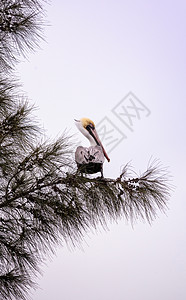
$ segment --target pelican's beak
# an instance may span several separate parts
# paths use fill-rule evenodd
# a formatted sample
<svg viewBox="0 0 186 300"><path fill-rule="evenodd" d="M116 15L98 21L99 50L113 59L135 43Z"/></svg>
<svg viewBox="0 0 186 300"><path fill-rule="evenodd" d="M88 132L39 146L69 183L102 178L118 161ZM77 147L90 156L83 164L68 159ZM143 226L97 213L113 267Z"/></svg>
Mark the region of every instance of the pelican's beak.
<svg viewBox="0 0 186 300"><path fill-rule="evenodd" d="M95 128L94 129L89 127L89 130L88 130L90 134L94 139L99 146L101 146L102 149L105 157L106 157L107 161L110 162L110 160L105 150L99 137Z"/></svg>

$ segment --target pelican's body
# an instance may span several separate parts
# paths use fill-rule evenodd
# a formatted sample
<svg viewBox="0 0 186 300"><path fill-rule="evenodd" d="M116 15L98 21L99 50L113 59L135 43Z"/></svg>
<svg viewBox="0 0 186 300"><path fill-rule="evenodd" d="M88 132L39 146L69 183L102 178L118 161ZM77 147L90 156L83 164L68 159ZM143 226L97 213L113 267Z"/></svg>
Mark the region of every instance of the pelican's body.
<svg viewBox="0 0 186 300"><path fill-rule="evenodd" d="M78 168L78 170L82 173L93 174L99 172L101 172L101 176L103 177L103 165L105 158L106 157L108 161L110 161L101 142L95 129L95 125L94 124L90 119L86 118L83 118L79 120L74 120L76 121L76 125L83 135L89 139L90 143L91 146L87 148L81 146L77 147L75 154L75 160L77 164Z"/></svg>
<svg viewBox="0 0 186 300"><path fill-rule="evenodd" d="M101 146L95 145L97 146L91 146L88 148L86 148L81 146L77 147L75 154L75 159L79 170L84 173L93 174L99 172L103 173L102 172L102 168L104 160L104 155Z"/></svg>

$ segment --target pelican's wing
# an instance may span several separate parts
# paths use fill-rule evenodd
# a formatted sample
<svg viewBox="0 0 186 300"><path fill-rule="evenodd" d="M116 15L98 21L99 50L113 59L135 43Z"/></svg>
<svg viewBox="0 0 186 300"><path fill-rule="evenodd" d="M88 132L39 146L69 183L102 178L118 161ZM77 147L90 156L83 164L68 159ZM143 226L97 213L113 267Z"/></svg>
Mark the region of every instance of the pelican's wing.
<svg viewBox="0 0 186 300"><path fill-rule="evenodd" d="M104 155L101 146L97 146L99 145L95 146L92 146L88 148L83 147L81 146L77 147L75 154L75 159L76 163L80 164L84 164L95 163L103 164L104 160Z"/></svg>
<svg viewBox="0 0 186 300"><path fill-rule="evenodd" d="M83 146L78 146L75 153L75 159L76 163L81 164L87 164L89 162L88 153L88 148L82 147Z"/></svg>
<svg viewBox="0 0 186 300"><path fill-rule="evenodd" d="M104 154L102 150L101 146L95 145L97 146L92 146L88 148L89 154L89 161L93 162L94 163L99 163L103 164L105 159L104 156Z"/></svg>

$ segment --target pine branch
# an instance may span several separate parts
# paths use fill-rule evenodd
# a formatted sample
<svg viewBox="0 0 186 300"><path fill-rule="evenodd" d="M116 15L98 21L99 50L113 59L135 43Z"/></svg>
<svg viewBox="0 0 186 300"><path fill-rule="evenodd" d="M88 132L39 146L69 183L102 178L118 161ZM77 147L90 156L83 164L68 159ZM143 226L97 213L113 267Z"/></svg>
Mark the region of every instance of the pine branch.
<svg viewBox="0 0 186 300"><path fill-rule="evenodd" d="M2 179L2 185L0 189L1 235L0 243L2 256L1 261L2 266L7 261L11 262L12 270L18 269L21 274L31 274L35 271L38 271L38 266L43 258L43 253L47 253L54 250L54 245L70 240L75 244L81 240L85 232L89 230L92 225L95 229L100 223L104 226L108 223L108 220L117 220L123 217L132 222L140 218L149 222L156 218L159 210L164 212L167 206L167 202L170 195L170 186L168 182L169 177L167 172L157 164L149 166L146 172L140 176L135 178L127 176L128 165L124 168L122 174L116 179L108 178L104 179L81 176L74 171L74 164L72 160L72 148L68 141L68 137L64 136L53 143L48 144L46 143L33 147L31 151L28 151L26 156L15 163L11 173L6 176L6 180ZM6 272L0 274L0 283L2 276L6 276ZM23 299L17 294L16 299Z"/></svg>
<svg viewBox="0 0 186 300"><path fill-rule="evenodd" d="M54 143L46 143L38 145L27 151L25 156L19 156L12 166L10 174L1 177L0 198L0 244L1 254L0 261L5 267L1 269L0 282L4 288L4 279L1 283L1 279L6 277L8 267L6 262L11 262L11 270L17 269L24 276L39 272L38 267L43 258L43 254L54 250L56 244L70 240L74 245L82 239L85 232L90 230L91 225L95 228L100 224L105 227L109 220L116 220L123 218L132 222L141 218L151 223L156 217L159 211L165 211L170 194L169 175L159 164L150 165L145 173L138 177L127 176L128 166L126 165L119 177L115 179L108 178L102 179L83 176L76 172L73 160L72 146L67 137L63 136ZM19 292L13 296L17 299L24 299ZM11 299L9 290L9 295L7 299ZM28 286L32 286L31 281Z"/></svg>
<svg viewBox="0 0 186 300"><path fill-rule="evenodd" d="M18 269L14 269L2 275L0 275L0 286L1 288L0 293L2 297L1 299L7 300L16 299L28 300L27 294L30 287L30 286L35 287L36 287L36 285L32 280L29 274L25 274Z"/></svg>
<svg viewBox="0 0 186 300"><path fill-rule="evenodd" d="M72 162L70 162L71 151L69 146L65 137L49 145L45 144L38 146L29 153L15 168L15 173L10 176L6 189L1 188L1 199L0 203L2 228L6 231L6 235L0 240L5 250L2 256L13 262L14 267L19 268L25 272L32 269L37 270L37 266L42 258L41 252L45 253L49 250L53 250L54 245L59 243L63 240L70 240L75 243L82 239L84 233L92 226L96 228L99 224L106 225L109 219L116 220L119 218L124 217L128 220L134 221L141 218L150 222L157 216L158 210L165 211L170 190L168 183L168 174L161 169L159 165L150 166L146 172L137 178L127 178L127 165L124 169L121 175L116 179L105 179L84 177L73 172Z"/></svg>
<svg viewBox="0 0 186 300"><path fill-rule="evenodd" d="M1 0L0 7L0 64L1 70L8 71L12 68L17 61L20 54L25 55L27 51L34 50L39 47L38 43L43 37L43 32L44 22L43 20L44 10L40 3L44 1L34 0Z"/></svg>

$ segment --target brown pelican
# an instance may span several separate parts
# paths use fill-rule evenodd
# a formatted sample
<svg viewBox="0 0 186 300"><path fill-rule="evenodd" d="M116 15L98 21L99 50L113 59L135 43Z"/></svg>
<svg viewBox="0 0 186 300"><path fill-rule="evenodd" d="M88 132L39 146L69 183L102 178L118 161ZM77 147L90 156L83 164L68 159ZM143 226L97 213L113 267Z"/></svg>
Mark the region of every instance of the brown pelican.
<svg viewBox="0 0 186 300"><path fill-rule="evenodd" d="M82 173L93 174L99 172L101 172L101 177L103 177L103 165L105 156L109 163L110 160L100 140L96 131L94 122L87 118L82 118L79 120L75 120L75 123L78 128L85 137L87 137L90 142L91 147L87 148L81 146L77 147L75 154L75 160L77 164L78 170Z"/></svg>

